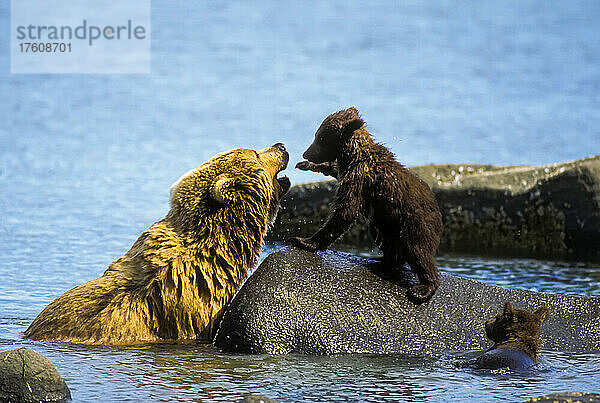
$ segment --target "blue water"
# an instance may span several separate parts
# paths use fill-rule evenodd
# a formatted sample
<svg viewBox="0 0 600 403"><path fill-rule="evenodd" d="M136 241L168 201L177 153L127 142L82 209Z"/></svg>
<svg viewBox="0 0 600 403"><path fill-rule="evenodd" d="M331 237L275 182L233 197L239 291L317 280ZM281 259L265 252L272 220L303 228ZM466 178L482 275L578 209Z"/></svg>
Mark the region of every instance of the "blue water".
<svg viewBox="0 0 600 403"><path fill-rule="evenodd" d="M98 401L130 402L149 401L235 401L249 394L260 394L285 401L341 401L371 402L392 401L438 401L474 399L478 401L521 401L533 396L567 390L592 392L600 390L600 355L543 350L537 369L524 372L496 371L476 371L457 368L456 362L476 355L477 351L452 351L436 356L363 355L347 356L257 356L225 354L208 345L154 345L132 348L95 347L33 342L20 339L21 334L41 309L69 287L101 274L101 268L86 271L73 263L73 273L56 274L56 263L51 261L49 270L34 269L38 280L24 271L3 269L3 275L13 273L9 280L0 285L0 351L24 346L34 349L49 358L64 377L71 389L75 401L89 402ZM490 259L471 257L440 256L438 260L442 271L512 288L583 295L600 296L600 267L596 264L555 262L524 259ZM278 246L268 246L263 253L263 258ZM75 272L80 270L85 273L82 280ZM3 257L8 265L17 263Z"/></svg>
<svg viewBox="0 0 600 403"><path fill-rule="evenodd" d="M285 400L380 400L384 398L445 400L467 398L511 400L558 390L600 390L600 356L544 352L546 369L529 375L477 374L455 370L450 357L252 357L223 355L205 346L162 346L139 350L91 348L34 343L20 340L20 334L44 306L68 289L100 275L110 262L126 251L142 231L168 211L168 188L179 176L222 150L238 147L260 148L281 141L287 145L294 165L325 115L350 105L357 106L377 139L386 143L404 164L451 163L538 164L582 158L600 152L600 45L600 3L596 1L400 2L297 1L293 2L152 2L152 75L9 75L9 2L0 3L0 93L0 276L0 351L26 344L48 356L66 377L76 401L232 399L252 390ZM573 294L599 295L599 267L593 264L459 257L441 257L442 270L507 287ZM319 179L318 175L287 169L293 183Z"/></svg>

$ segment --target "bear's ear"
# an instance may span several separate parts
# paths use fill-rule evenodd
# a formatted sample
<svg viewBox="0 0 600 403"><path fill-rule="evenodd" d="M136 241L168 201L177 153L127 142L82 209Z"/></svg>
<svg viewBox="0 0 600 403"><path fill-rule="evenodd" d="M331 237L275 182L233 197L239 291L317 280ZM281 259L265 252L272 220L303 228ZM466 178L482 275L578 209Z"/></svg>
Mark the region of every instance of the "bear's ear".
<svg viewBox="0 0 600 403"><path fill-rule="evenodd" d="M549 309L545 306L543 306L539 308L533 313L539 318L540 323L543 323L549 314Z"/></svg>
<svg viewBox="0 0 600 403"><path fill-rule="evenodd" d="M346 110L347 120L343 123L342 132L342 138L349 138L355 130L359 129L364 125L364 121L359 117L357 108L352 107Z"/></svg>
<svg viewBox="0 0 600 403"><path fill-rule="evenodd" d="M352 106L345 111L357 117L359 116L359 113L356 107Z"/></svg>
<svg viewBox="0 0 600 403"><path fill-rule="evenodd" d="M504 306L503 313L505 315L511 315L514 313L514 309L510 302L506 301Z"/></svg>
<svg viewBox="0 0 600 403"><path fill-rule="evenodd" d="M364 121L359 117L356 117L348 122L345 126L344 130L350 132L350 133L360 128L364 125Z"/></svg>
<svg viewBox="0 0 600 403"><path fill-rule="evenodd" d="M235 179L237 178L223 177L214 182L210 190L210 194L213 199L219 203L226 204L230 202L234 199L236 190L235 189L236 185L239 181Z"/></svg>

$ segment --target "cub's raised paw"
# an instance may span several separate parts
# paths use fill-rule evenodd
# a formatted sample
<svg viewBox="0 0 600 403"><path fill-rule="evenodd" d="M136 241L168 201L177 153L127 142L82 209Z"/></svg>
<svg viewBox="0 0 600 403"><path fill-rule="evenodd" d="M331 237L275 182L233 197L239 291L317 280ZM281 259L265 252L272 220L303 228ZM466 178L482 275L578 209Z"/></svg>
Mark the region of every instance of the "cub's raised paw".
<svg viewBox="0 0 600 403"><path fill-rule="evenodd" d="M305 171L311 171L315 169L315 164L309 161L302 161L298 163L297 163L295 167L296 168Z"/></svg>

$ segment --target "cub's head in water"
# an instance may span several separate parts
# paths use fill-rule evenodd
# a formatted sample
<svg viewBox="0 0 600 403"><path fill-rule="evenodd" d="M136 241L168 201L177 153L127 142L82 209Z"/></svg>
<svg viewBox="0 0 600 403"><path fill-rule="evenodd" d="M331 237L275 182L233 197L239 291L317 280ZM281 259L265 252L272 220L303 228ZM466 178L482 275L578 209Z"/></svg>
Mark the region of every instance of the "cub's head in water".
<svg viewBox="0 0 600 403"><path fill-rule="evenodd" d="M485 369L494 369L505 368L521 370L530 368L535 365L540 349L540 328L549 313L549 309L543 306L532 312L522 309L515 309L510 302L506 302L502 312L485 324L486 335L495 343L492 347L480 356L474 359L461 363L461 366Z"/></svg>

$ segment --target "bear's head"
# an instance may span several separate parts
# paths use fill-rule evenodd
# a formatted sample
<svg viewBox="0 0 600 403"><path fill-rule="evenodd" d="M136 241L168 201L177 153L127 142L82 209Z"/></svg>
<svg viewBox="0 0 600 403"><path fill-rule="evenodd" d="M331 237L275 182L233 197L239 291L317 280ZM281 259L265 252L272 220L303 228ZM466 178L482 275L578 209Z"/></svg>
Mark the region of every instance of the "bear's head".
<svg viewBox="0 0 600 403"><path fill-rule="evenodd" d="M172 185L170 198L171 210L166 218L187 239L195 244L197 248L217 255L229 262L234 260L244 266L254 264L262 247L262 241L270 223L274 220L281 198L291 186L288 177L277 178L278 173L286 168L290 157L282 143L277 144L259 151L247 149L236 149L218 154L197 168L188 172Z"/></svg>
<svg viewBox="0 0 600 403"><path fill-rule="evenodd" d="M354 131L364 126L364 122L359 116L358 110L354 107L347 108L349 109L339 111L328 116L322 123L315 134L315 138L313 142L303 154L303 158L314 163L332 162L336 160L341 153L343 145L351 136Z"/></svg>
<svg viewBox="0 0 600 403"><path fill-rule="evenodd" d="M539 344L539 340L540 328L549 313L549 309L543 306L532 312L522 309L516 309L507 301L504 306L503 312L485 324L486 335L497 345L506 342L534 340Z"/></svg>

